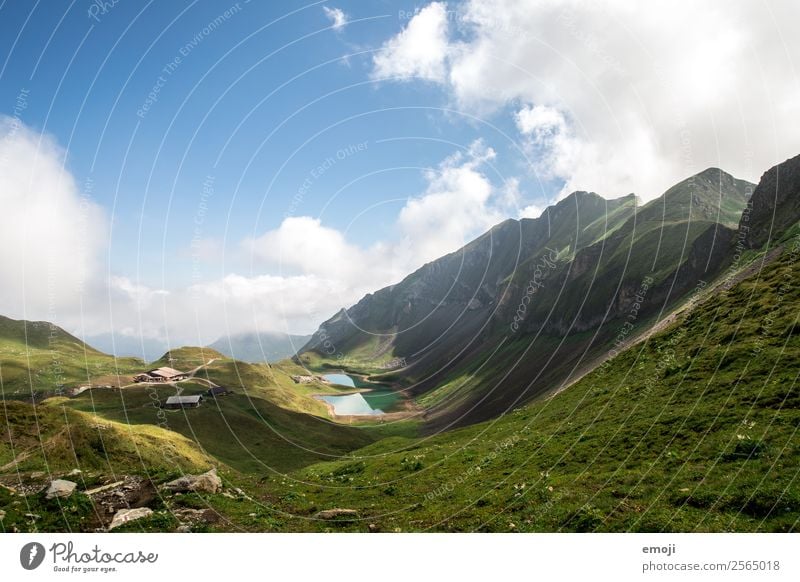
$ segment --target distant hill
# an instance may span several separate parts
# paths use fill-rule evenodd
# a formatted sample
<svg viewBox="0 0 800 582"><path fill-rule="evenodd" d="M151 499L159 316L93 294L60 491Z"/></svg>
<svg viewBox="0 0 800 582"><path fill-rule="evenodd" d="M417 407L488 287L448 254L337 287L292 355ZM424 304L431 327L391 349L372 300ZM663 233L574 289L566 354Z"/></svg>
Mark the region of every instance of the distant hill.
<svg viewBox="0 0 800 582"><path fill-rule="evenodd" d="M102 353L59 327L51 323L15 320L0 315L0 376L5 397L17 399L56 393L76 385L97 384L118 384L127 382L131 374L141 370L144 364L141 360L130 358L118 358Z"/></svg>
<svg viewBox="0 0 800 582"><path fill-rule="evenodd" d="M114 355L118 357L136 357L149 362L159 358L169 347L165 341L157 339L130 336L121 334L110 333L85 336L85 341L99 350L105 353Z"/></svg>
<svg viewBox="0 0 800 582"><path fill-rule="evenodd" d="M55 347L70 347L77 350L88 350L92 352L98 351L61 328L49 322L39 321L16 320L0 315L0 341L19 344L38 349L51 349Z"/></svg>
<svg viewBox="0 0 800 582"><path fill-rule="evenodd" d="M311 336L293 335L277 332L267 333L263 332L259 333L252 332L232 335L220 338L208 346L228 356L238 360L252 363L275 362L294 356L311 338Z"/></svg>
<svg viewBox="0 0 800 582"><path fill-rule="evenodd" d="M166 352L159 358L151 362L151 366L156 367L167 366L186 371L205 364L210 360L218 360L227 359L227 356L212 348L208 348L188 346L177 348Z"/></svg>

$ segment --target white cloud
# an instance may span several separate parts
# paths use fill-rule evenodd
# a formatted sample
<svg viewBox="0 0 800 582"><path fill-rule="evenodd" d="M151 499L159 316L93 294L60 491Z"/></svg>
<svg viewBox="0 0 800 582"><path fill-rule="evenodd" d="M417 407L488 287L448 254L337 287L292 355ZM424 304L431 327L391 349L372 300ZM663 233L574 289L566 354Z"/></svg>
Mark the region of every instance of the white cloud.
<svg viewBox="0 0 800 582"><path fill-rule="evenodd" d="M341 287L353 291L351 302L365 293L395 282L424 263L456 250L501 220L505 209L517 201L516 182L511 179L503 189L496 189L481 168L496 157L495 151L477 140L464 150L453 154L425 173L427 186L420 195L409 198L399 213L395 228L395 237L380 241L366 249L350 243L342 232L323 225L319 219L303 216L286 218L279 227L245 243L245 248L264 265L278 268L282 273L312 275L324 280L341 282Z"/></svg>
<svg viewBox="0 0 800 582"><path fill-rule="evenodd" d="M112 324L115 331L125 336L161 340L173 346L184 345L205 345L224 335L256 330L269 331L310 331L340 307L338 298L347 291L340 280L323 278L315 275L256 275L248 276L232 273L218 279L201 282L169 292L152 288L124 277L113 277L107 300L99 300L99 308L85 313L80 328L88 335L95 335L107 331Z"/></svg>
<svg viewBox="0 0 800 582"><path fill-rule="evenodd" d="M475 141L466 153L459 152L448 158L436 169L427 172L428 187L420 197L410 199L401 211L398 220L398 224L403 234L403 241L399 254L415 262L417 266L458 249L476 236L502 220L503 216L494 206L495 201L490 199L494 193L493 185L481 170L481 166L497 157L495 151L487 147L480 141Z"/></svg>
<svg viewBox="0 0 800 582"><path fill-rule="evenodd" d="M136 305L140 309L145 309L151 306L157 298L169 295L168 291L161 289L152 289L144 285L135 283L127 277L119 276L111 276L109 280L109 288L112 294L116 294L124 300L129 301Z"/></svg>
<svg viewBox="0 0 800 582"><path fill-rule="evenodd" d="M516 120L527 138L537 142L543 159L533 169L565 180L565 191L585 189L613 197L634 192L650 200L675 182L709 166L720 166L740 177L756 180L765 169L800 151L800 136L792 122L800 113L800 85L793 60L800 52L800 38L789 28L799 15L796 3L782 1L766 4L741 1L726 2L724 6L709 0L693 3L691 9L676 9L674 3L656 0L643 7L621 0L602 0L590 3L573 0L469 0L460 7L444 42L437 36L434 73L426 77L446 84L458 105L485 113L516 103Z"/></svg>
<svg viewBox="0 0 800 582"><path fill-rule="evenodd" d="M277 229L268 232L252 241L246 241L246 245L258 259L273 266L279 267L281 271L298 272L313 272L324 277L336 276L351 268L362 269L361 265L351 265L352 260L360 258L361 249L347 243L343 234L334 229L323 226L319 219L306 216L287 217ZM346 264L342 264L342 257L351 258Z"/></svg>
<svg viewBox="0 0 800 582"><path fill-rule="evenodd" d="M516 113L516 121L519 131L524 134L533 136L537 139L547 139L565 131L566 127L566 121L562 113L555 109L547 106L538 105L533 107L529 106L525 107Z"/></svg>
<svg viewBox="0 0 800 582"><path fill-rule="evenodd" d="M338 8L330 8L326 6L322 6L323 10L326 16L330 19L332 26L334 30L340 30L345 27L348 21L347 16L342 9Z"/></svg>
<svg viewBox="0 0 800 582"><path fill-rule="evenodd" d="M432 81L441 81L445 79L448 47L448 15L445 3L434 2L419 11L399 34L387 41L373 59L374 68L373 75L377 78L385 78L392 77L402 79L419 78Z"/></svg>
<svg viewBox="0 0 800 582"><path fill-rule="evenodd" d="M568 182L561 194L569 192L570 184L581 156L583 144L576 137L562 112L552 107L538 105L522 107L516 114L516 124L521 134L527 138L527 150L537 172L544 179L560 178Z"/></svg>
<svg viewBox="0 0 800 582"><path fill-rule="evenodd" d="M246 247L263 267L278 268L292 278L300 278L314 283L313 299L300 300L304 293L289 292L285 295L295 305L312 304L313 317L306 317L303 323L315 325L341 308L350 306L367 293L397 282L425 263L456 250L506 217L511 204L516 204L519 195L516 181L510 179L500 188L494 186L484 172L484 166L495 160L496 152L478 139L465 149L450 156L425 173L426 188L420 195L409 198L398 215L393 234L369 247L361 247L348 241L344 233L323 225L320 220L306 216L286 218L279 227L245 243ZM236 281L245 290L251 285L259 286L258 279L244 278ZM297 319L300 313L286 315Z"/></svg>
<svg viewBox="0 0 800 582"><path fill-rule="evenodd" d="M544 208L537 205L533 204L525 207L521 209L518 215L518 219L527 218L538 218L543 214Z"/></svg>
<svg viewBox="0 0 800 582"><path fill-rule="evenodd" d="M398 281L422 264L459 248L504 218L519 201L518 183L512 179L495 186L486 173L497 153L478 139L425 173L426 186L420 194L409 198L400 211L393 229L370 247L348 241L346 234L323 224L320 219L304 216L286 218L278 227L242 244L254 260L251 274L230 273L220 278L167 290L117 271L110 274L98 258L107 250L108 219L97 205L82 199L72 176L63 167L64 152L50 139L6 120L0 148L0 201L3 205L4 227L0 232L0 314L52 321L79 335L94 336L113 331L121 336L163 341L173 345L204 345L225 334L256 330L309 332L341 308L350 306L365 294ZM207 260L212 260L221 251L217 240L192 246L193 254L208 246Z"/></svg>
<svg viewBox="0 0 800 582"><path fill-rule="evenodd" d="M74 179L64 167L65 152L48 136L35 133L16 118L0 117L0 205L3 225L0 231L0 313L13 317L44 319L56 319L59 315L79 309L82 295L90 289L100 269L99 257L106 244L107 219L100 208L82 195Z"/></svg>
<svg viewBox="0 0 800 582"><path fill-rule="evenodd" d="M68 321L72 327L92 336L112 329L127 336L168 341L171 345L206 344L223 335L246 331L287 331L302 333L314 331L320 323L343 307L349 307L366 294L396 282L426 262L457 249L507 216L508 205L518 199L514 180L495 188L483 168L494 160L496 152L477 140L462 151L448 157L424 174L427 185L419 195L410 197L399 213L393 229L372 246L361 246L349 241L345 233L325 225L317 218L302 216L285 218L278 227L241 243L253 265L250 274L230 273L218 279L199 282L188 287L166 290L151 287L130 277L115 275L92 300L92 309Z"/></svg>

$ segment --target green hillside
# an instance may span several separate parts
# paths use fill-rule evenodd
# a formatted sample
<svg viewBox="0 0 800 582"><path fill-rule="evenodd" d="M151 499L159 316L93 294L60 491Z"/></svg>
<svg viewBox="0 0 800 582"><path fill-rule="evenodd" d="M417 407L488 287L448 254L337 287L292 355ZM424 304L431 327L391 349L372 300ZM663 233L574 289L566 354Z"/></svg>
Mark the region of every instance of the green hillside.
<svg viewBox="0 0 800 582"><path fill-rule="evenodd" d="M121 472L196 470L209 467L214 461L191 441L164 428L150 424L129 425L113 421L109 417L93 412L85 412L72 409L67 398L53 398L36 407L20 402L6 401L0 409L0 423L4 428L0 445L0 474L42 470L55 473L66 472L78 468L86 471Z"/></svg>
<svg viewBox="0 0 800 582"><path fill-rule="evenodd" d="M263 475L295 469L321 459L335 457L374 441L366 431L335 424L325 419L287 410L259 396L244 391L207 400L198 409L167 411L157 408L154 403L165 403L168 397L175 394L175 388L167 386L122 389L121 391L95 390L71 399L65 404L71 408L121 423L133 425L160 425L197 443L202 449L222 462L240 471ZM208 387L199 383L187 383L182 390L182 395L205 394Z"/></svg>
<svg viewBox="0 0 800 582"><path fill-rule="evenodd" d="M132 374L142 370L144 363L135 358L117 358L101 353L58 327L46 322L33 322L14 320L0 316L0 377L3 397L17 399L29 398L33 395L55 394L73 386L93 384L120 384L129 382Z"/></svg>
<svg viewBox="0 0 800 582"><path fill-rule="evenodd" d="M425 438L388 437L329 462L311 464L284 477L267 471L258 460L245 461L208 441L202 447L245 470L240 472L221 467L226 490L219 494L164 498L155 502L156 516L129 527L128 531L177 528L176 510L211 507L220 518L202 531L668 531L795 531L800 525L800 489L796 480L800 449L800 405L796 365L800 358L800 235L794 230L777 259L760 269L763 254L744 273L750 275L727 291L708 289L667 327L609 361L560 394L520 407L502 418ZM98 470L105 461L134 472L137 458L131 443L116 437L101 444L88 420L118 416L120 408L110 399L96 401L91 417L62 406L92 407L90 398L73 400L55 399L38 408L41 432L36 434L29 404L11 403L3 423L12 427L17 449L33 450L42 441L52 467L65 471L74 465L68 452L75 449L91 483L103 480ZM242 435L256 427L244 425L247 416L269 411L259 403L253 411L238 396L216 407L170 413L168 424L172 430L213 430L216 440L229 429L214 429L216 413ZM22 516L14 497L0 486L0 506L10 512L2 527L48 530L80 529L90 522L91 507L81 495L67 502L71 512L54 511L37 525ZM102 436L148 431L144 396L124 392L130 425L115 422ZM169 478L169 468L159 461L156 438L142 455L143 467L161 481ZM166 442L180 443L188 465L205 460L189 441L172 432ZM355 514L334 520L315 519L316 512L334 508L354 509ZM77 431L77 445L54 446L49 443L66 443L62 414ZM293 434L310 428L286 427L279 412L272 426ZM258 442L231 443L242 451L259 451ZM19 466L29 471L42 466L32 455ZM50 507L37 495L29 502L40 513ZM270 447L275 445L264 425L256 432ZM5 463L12 455L6 447L1 456ZM17 472L2 479L19 479ZM317 435L318 444L330 436Z"/></svg>
<svg viewBox="0 0 800 582"><path fill-rule="evenodd" d="M242 363L209 348L176 348L151 364L105 356L52 325L0 319L0 375L3 391L0 413L0 531L94 531L110 521L93 489L134 483L137 507L150 507L155 513L121 531L419 531L795 531L800 527L798 363L800 356L800 216L793 211L795 185L778 182L778 176L797 177L798 156L783 171L765 174L780 196L761 183L750 200L756 238L746 238L749 210L735 223L750 187L713 168L693 177L639 209L630 196L607 204L593 194L579 193L555 206L543 221L506 221L459 252L429 264L399 285L368 296L346 314L374 324L413 322L419 340L450 319L457 340L419 346L420 358L395 370L385 368L409 340L392 333L365 341L343 328L344 312L329 322L345 360L312 352L273 365ZM417 417L338 424L314 395L344 390L318 381L296 382L293 377L310 374L299 362L316 367L353 367L405 386L421 410ZM556 316L553 323L538 322L534 303L516 333L508 331L506 304L519 296L489 292L479 266L491 266L490 278L509 291L517 282L516 264L531 270L550 243L559 242L548 283L537 297ZM161 494L163 483L183 473L204 471L217 466L224 490L208 494ZM130 374L156 366L171 366L190 373L190 379L170 384L132 384ZM66 501L45 501L42 491L54 477L78 480L78 492ZM172 395L204 395L200 408L169 410L161 405ZM59 391L70 382L89 382L95 387L66 399ZM780 230L763 228L764 217L781 208ZM579 213L583 216L572 243L566 234ZM637 291L639 276L653 280L647 291ZM210 397L208 389L219 385L230 393ZM435 373L417 363L426 359L440 366ZM464 280L452 277L453 269L464 269Z"/></svg>
<svg viewBox="0 0 800 582"><path fill-rule="evenodd" d="M503 418L421 440L389 439L361 450L341 461L307 467L297 476L309 485L299 490L305 503L280 505L280 509L307 517L309 506L357 508L362 519L339 527L362 531L372 522L387 531L560 531L794 531L800 526L800 486L796 480L800 455L800 395L796 365L800 360L800 237L794 237L778 259L727 292L706 292L701 303L661 332L616 357L559 395L518 409ZM327 526L313 521L294 520L284 524L289 529L319 528Z"/></svg>
<svg viewBox="0 0 800 582"><path fill-rule="evenodd" d="M308 373L288 361L276 366L239 362L209 348L183 347L169 352L150 366L170 366L195 373L192 379L173 385L132 385L119 390L95 389L68 400L66 406L118 422L133 425L156 424L184 436L227 465L240 471L266 475L288 471L322 459L332 458L372 442L382 434L378 429L344 427L329 420L327 409L313 394L338 391L340 389L319 383L296 384L290 376ZM161 409L168 397L177 394L179 389L181 395L201 394L206 400L197 410L166 411ZM231 392L225 396L209 397L207 393L210 386L222 386Z"/></svg>

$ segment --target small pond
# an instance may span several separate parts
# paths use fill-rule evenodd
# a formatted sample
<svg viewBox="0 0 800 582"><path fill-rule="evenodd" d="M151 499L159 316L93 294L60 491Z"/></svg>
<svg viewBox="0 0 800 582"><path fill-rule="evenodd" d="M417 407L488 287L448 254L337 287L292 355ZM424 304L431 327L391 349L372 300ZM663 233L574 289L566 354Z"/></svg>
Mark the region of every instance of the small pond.
<svg viewBox="0 0 800 582"><path fill-rule="evenodd" d="M332 405L336 415L380 415L391 409L399 400L398 393L388 388L378 385L363 382L344 374L329 374L322 376L333 384L355 388L362 388L369 387L370 391L339 395L319 395L318 398Z"/></svg>
<svg viewBox="0 0 800 582"><path fill-rule="evenodd" d="M324 379L333 384L344 386L353 387L355 388L356 386L354 379L347 375L343 374L335 373L337 374L329 374L323 375Z"/></svg>

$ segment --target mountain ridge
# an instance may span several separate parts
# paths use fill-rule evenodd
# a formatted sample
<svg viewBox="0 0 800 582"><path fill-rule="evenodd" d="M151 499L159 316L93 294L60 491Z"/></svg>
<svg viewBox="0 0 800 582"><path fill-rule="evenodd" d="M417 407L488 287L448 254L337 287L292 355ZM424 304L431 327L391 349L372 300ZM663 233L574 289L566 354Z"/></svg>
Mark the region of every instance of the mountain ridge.
<svg viewBox="0 0 800 582"><path fill-rule="evenodd" d="M502 389L492 390L495 403L488 406L476 382L465 382L470 388L454 389L427 412L447 424L454 416L467 423L492 417L522 399L531 398L569 375L570 369L609 340L615 331L613 323L626 315L632 301L647 280L647 300L635 314L643 320L671 306L703 279L711 278L724 266L742 210L746 207L753 185L715 168L709 168L673 185L660 197L640 207L632 194L608 201L594 193L577 190L544 211L537 219L505 220L460 249L427 264L397 283L368 295L322 324L298 359L311 367L321 365L346 367L401 382L412 395L419 398L464 374L493 374L478 363L497 350L531 360L515 366ZM403 368L388 372L384 369L389 362L403 362ZM518 344L527 337L535 347ZM531 387L526 376L540 379Z"/></svg>

